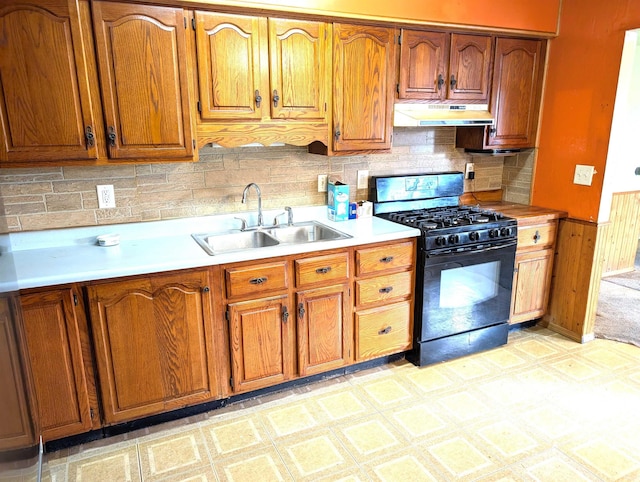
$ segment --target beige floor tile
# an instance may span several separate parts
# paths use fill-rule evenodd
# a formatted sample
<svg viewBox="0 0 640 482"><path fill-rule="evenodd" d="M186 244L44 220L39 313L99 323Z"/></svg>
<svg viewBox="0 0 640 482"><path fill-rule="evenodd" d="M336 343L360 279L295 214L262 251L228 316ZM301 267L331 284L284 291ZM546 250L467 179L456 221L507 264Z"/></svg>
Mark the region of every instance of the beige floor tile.
<svg viewBox="0 0 640 482"><path fill-rule="evenodd" d="M357 387L363 399L367 400L371 405L380 410L383 410L393 406L407 403L416 400L420 397L420 393L410 384L398 377L387 376L387 377L372 380L361 384Z"/></svg>
<svg viewBox="0 0 640 482"><path fill-rule="evenodd" d="M436 403L456 420L460 422L469 422L476 419L490 415L494 409L490 400L486 401L484 396L478 391L472 389L468 389L453 394L444 396L439 398Z"/></svg>
<svg viewBox="0 0 640 482"><path fill-rule="evenodd" d="M383 416L409 440L415 443L421 440L427 439L453 430L452 425L436 404L426 401L422 401L418 403L412 403L407 406L395 408L382 413Z"/></svg>
<svg viewBox="0 0 640 482"><path fill-rule="evenodd" d="M477 356L502 369L505 370L526 365L527 360L506 347L502 347L493 350L489 350L477 355Z"/></svg>
<svg viewBox="0 0 640 482"><path fill-rule="evenodd" d="M556 440L576 433L581 429L581 425L555 407L542 406L529 410L525 411L520 414L520 419L532 429L542 433L543 435L552 440Z"/></svg>
<svg viewBox="0 0 640 482"><path fill-rule="evenodd" d="M435 443L426 444L426 448L428 452L433 458L442 472L457 479L471 479L486 475L495 471L499 468L494 461L466 436L462 434L458 434Z"/></svg>
<svg viewBox="0 0 640 482"><path fill-rule="evenodd" d="M640 470L640 462L631 455L622 450L620 445L613 445L610 440L602 438L596 438L580 444L577 444L567 450L568 455L593 471L598 475L606 480L618 480L625 477L629 480L639 480L631 478L632 474L637 474Z"/></svg>
<svg viewBox="0 0 640 482"><path fill-rule="evenodd" d="M141 480L140 468L139 464L137 447L133 445L126 448L110 452L106 451L103 453L75 461L69 463L68 476L68 481L83 482L107 481L114 482L133 482Z"/></svg>
<svg viewBox="0 0 640 482"><path fill-rule="evenodd" d="M377 457L401 450L406 447L409 442L397 429L380 414L374 414L367 417L341 424L334 427L332 429L351 455L355 458L358 463L363 463Z"/></svg>
<svg viewBox="0 0 640 482"><path fill-rule="evenodd" d="M540 337L533 339L529 339L521 342L514 345L515 349L524 353L536 359L540 359L561 353L560 350L551 343Z"/></svg>
<svg viewBox="0 0 640 482"><path fill-rule="evenodd" d="M409 448L393 454L376 458L364 464L364 466L371 480L383 482L398 482L402 481L421 482L433 482L442 480L442 475L435 471L428 464L418 449L410 446Z"/></svg>
<svg viewBox="0 0 640 482"><path fill-rule="evenodd" d="M574 357L569 357L549 364L549 365L565 375L570 377L575 380L580 381L599 376L603 372L599 369L595 368L589 364Z"/></svg>
<svg viewBox="0 0 640 482"><path fill-rule="evenodd" d="M538 482L546 482L550 481L567 482L602 481L594 474L561 452L555 449L549 449L520 462L523 474Z"/></svg>
<svg viewBox="0 0 640 482"><path fill-rule="evenodd" d="M224 482L289 481L294 480L282 460L277 450L273 447L268 447L260 450L238 454L232 457L222 459L214 460L213 465L220 481Z"/></svg>
<svg viewBox="0 0 640 482"><path fill-rule="evenodd" d="M622 368L624 368L636 363L636 361L619 353L614 349L608 349L601 345L581 354L584 359L588 360L594 364L608 370L616 370Z"/></svg>
<svg viewBox="0 0 640 482"><path fill-rule="evenodd" d="M217 482L218 478L212 466L207 466L184 472L174 474L168 477L160 479L163 482Z"/></svg>
<svg viewBox="0 0 640 482"><path fill-rule="evenodd" d="M271 441L259 417L253 413L244 417L238 417L229 420L211 421L201 424L201 429L204 435L208 449L213 457L224 457L229 456L239 451L250 451L263 446L271 445Z"/></svg>
<svg viewBox="0 0 640 482"><path fill-rule="evenodd" d="M162 479L172 475L192 469L209 467L210 463L202 432L197 428L175 434L142 442L138 446L142 474L145 481Z"/></svg>
<svg viewBox="0 0 640 482"><path fill-rule="evenodd" d="M277 440L276 445L278 451L295 480L315 480L328 477L333 474L344 473L349 470L357 471L357 466L354 460L346 450L332 431L324 429L304 437L293 436Z"/></svg>
<svg viewBox="0 0 640 482"><path fill-rule="evenodd" d="M362 400L355 392L355 387L350 389L338 391L333 393L325 394L315 397L315 401L327 415L331 421L339 421L348 418L355 418L366 415L371 412L372 408L366 401Z"/></svg>
<svg viewBox="0 0 640 482"><path fill-rule="evenodd" d="M430 366L422 367L412 372L405 374L406 379L410 381L423 392L430 393L453 387L455 383L454 379L443 370L440 365L432 365Z"/></svg>
<svg viewBox="0 0 640 482"><path fill-rule="evenodd" d="M311 398L306 400L300 401L279 406L275 406L259 412L258 415L269 433L273 437L284 437L296 433L319 429L323 420L323 412Z"/></svg>
<svg viewBox="0 0 640 482"><path fill-rule="evenodd" d="M462 358L451 361L445 366L463 380L468 381L477 379L491 374L492 367L486 363L482 357L467 356Z"/></svg>
<svg viewBox="0 0 640 482"><path fill-rule="evenodd" d="M485 450L495 450L504 461L508 464L532 454L541 450L542 445L538 440L521 425L511 420L499 420L488 424L484 423L474 426L473 431L474 435L480 438L486 443Z"/></svg>

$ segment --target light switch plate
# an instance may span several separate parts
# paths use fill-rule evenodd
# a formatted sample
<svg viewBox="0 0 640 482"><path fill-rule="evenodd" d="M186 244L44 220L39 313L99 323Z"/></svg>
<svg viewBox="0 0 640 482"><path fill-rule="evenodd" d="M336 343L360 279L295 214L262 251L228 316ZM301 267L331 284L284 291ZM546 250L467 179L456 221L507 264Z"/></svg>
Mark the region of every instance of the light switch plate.
<svg viewBox="0 0 640 482"><path fill-rule="evenodd" d="M320 192L327 192L327 177L329 177L325 174L320 174L319 176L318 174L317 187L317 191Z"/></svg>
<svg viewBox="0 0 640 482"><path fill-rule="evenodd" d="M100 209L107 208L116 208L114 189L114 185L97 185L96 187L98 199L98 206Z"/></svg>
<svg viewBox="0 0 640 482"><path fill-rule="evenodd" d="M358 170L357 173L357 189L367 189L368 187L368 183L369 171L367 170Z"/></svg>
<svg viewBox="0 0 640 482"><path fill-rule="evenodd" d="M573 183L588 186L592 186L592 179L595 172L594 166L584 165L576 165Z"/></svg>

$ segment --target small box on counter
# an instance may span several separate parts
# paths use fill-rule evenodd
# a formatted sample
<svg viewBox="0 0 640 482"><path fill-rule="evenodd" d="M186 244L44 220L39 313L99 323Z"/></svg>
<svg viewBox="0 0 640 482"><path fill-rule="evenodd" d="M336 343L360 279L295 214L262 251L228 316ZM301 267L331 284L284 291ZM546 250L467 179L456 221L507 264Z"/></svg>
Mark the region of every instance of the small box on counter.
<svg viewBox="0 0 640 482"><path fill-rule="evenodd" d="M355 203L349 203L349 214L348 219L356 219L357 217L357 203L353 202Z"/></svg>
<svg viewBox="0 0 640 482"><path fill-rule="evenodd" d="M328 218L332 221L343 221L349 219L349 186L342 183L343 182L330 180L328 184Z"/></svg>
<svg viewBox="0 0 640 482"><path fill-rule="evenodd" d="M361 201L357 202L357 218L363 218L372 217L373 205L373 203L369 201Z"/></svg>

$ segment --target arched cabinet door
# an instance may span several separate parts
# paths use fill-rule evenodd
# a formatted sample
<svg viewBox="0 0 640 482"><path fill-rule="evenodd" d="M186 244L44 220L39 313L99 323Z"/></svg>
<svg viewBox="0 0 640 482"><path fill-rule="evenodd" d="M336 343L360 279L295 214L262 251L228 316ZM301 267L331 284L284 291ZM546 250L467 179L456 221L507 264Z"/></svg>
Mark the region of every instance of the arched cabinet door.
<svg viewBox="0 0 640 482"><path fill-rule="evenodd" d="M87 72L86 54L81 31L81 15L77 1L42 0L37 2L5 2L0 8L0 128L2 146L0 150L0 163L7 165L40 161L92 160L98 157L96 131L101 126L96 123L100 108L93 104L90 97L90 84Z"/></svg>
<svg viewBox="0 0 640 482"><path fill-rule="evenodd" d="M96 1L92 3L96 47L104 107L108 153L111 159L189 159L193 157L194 145L190 107L185 23L186 17L183 9Z"/></svg>

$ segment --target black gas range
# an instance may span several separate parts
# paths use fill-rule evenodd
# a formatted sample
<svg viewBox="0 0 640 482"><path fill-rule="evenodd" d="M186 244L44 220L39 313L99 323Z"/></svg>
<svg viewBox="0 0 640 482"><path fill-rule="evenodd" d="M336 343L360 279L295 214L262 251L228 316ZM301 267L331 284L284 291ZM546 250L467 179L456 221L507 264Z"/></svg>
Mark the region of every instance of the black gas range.
<svg viewBox="0 0 640 482"><path fill-rule="evenodd" d="M423 231L418 241L416 276L414 330L414 348L406 357L420 366L450 359L502 345L507 342L513 273L517 240L517 221L500 213L475 206L460 205L460 197L463 193L464 181L462 172L448 172L395 176L375 177L373 195L375 215L388 220L415 227Z"/></svg>

